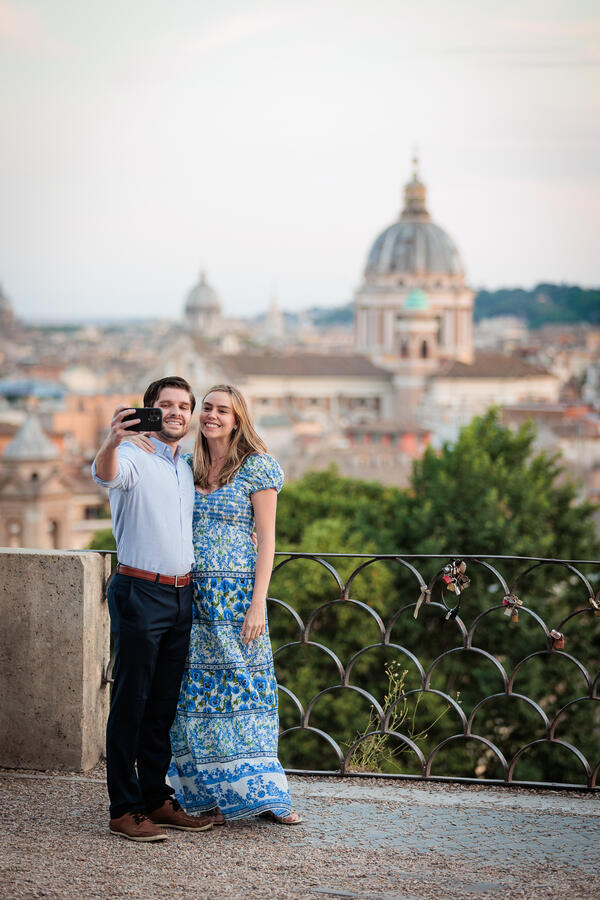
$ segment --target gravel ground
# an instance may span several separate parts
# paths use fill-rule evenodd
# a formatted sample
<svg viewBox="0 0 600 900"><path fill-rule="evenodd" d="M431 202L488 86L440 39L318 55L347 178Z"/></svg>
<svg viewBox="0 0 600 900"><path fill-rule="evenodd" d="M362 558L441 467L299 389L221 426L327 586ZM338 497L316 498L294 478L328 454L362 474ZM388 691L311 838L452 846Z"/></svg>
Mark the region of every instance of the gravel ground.
<svg viewBox="0 0 600 900"><path fill-rule="evenodd" d="M257 820L235 823L197 835L169 830L169 840L158 844L135 844L109 834L107 827L107 803L102 766L85 775L0 770L1 813L0 892L1 898L60 898L94 900L113 898L217 898L221 900L322 900L326 898L364 898L368 900L492 897L600 898L600 804L598 795L553 791L532 791L370 779L290 778L295 804L306 820L299 827L284 827Z"/></svg>

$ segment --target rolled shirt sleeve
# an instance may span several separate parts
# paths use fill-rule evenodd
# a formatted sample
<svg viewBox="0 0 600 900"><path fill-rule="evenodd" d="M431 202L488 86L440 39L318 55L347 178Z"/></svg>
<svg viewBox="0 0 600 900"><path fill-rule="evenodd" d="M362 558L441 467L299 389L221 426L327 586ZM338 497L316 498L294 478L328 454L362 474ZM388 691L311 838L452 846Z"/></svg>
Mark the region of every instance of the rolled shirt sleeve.
<svg viewBox="0 0 600 900"><path fill-rule="evenodd" d="M102 479L97 475L96 466L96 461L93 462L91 470L93 480L98 484L106 488L127 491L134 487L139 481L141 474L135 458L136 454L135 446L126 442L119 446L117 453L118 455L118 473L115 478L107 481Z"/></svg>

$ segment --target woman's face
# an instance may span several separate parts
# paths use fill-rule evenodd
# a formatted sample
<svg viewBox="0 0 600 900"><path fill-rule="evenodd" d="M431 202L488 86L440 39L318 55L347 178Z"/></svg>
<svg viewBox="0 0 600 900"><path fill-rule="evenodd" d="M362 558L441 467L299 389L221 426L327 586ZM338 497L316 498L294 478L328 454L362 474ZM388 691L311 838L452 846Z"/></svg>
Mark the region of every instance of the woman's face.
<svg viewBox="0 0 600 900"><path fill-rule="evenodd" d="M229 438L236 424L235 415L233 411L231 396L226 391L213 391L204 398L200 412L200 431L207 439L214 438Z"/></svg>

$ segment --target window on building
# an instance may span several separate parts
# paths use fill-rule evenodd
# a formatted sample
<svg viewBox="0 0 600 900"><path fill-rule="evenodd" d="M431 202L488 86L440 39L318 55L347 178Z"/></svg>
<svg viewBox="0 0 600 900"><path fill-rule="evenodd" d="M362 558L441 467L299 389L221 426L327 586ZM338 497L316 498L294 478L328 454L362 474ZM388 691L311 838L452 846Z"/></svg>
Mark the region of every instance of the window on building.
<svg viewBox="0 0 600 900"><path fill-rule="evenodd" d="M425 359L428 358L428 345L426 340L422 340L421 348L420 352L421 358Z"/></svg>
<svg viewBox="0 0 600 900"><path fill-rule="evenodd" d="M48 524L47 528L49 536L50 541L50 545L52 549L59 549L59 525L57 521L51 520Z"/></svg>
<svg viewBox="0 0 600 900"><path fill-rule="evenodd" d="M7 523L7 533L6 546L13 548L17 548L21 546L21 537L22 529L20 521L12 520Z"/></svg>
<svg viewBox="0 0 600 900"><path fill-rule="evenodd" d="M104 514L104 506L86 506L84 509L84 520L95 520L103 518Z"/></svg>

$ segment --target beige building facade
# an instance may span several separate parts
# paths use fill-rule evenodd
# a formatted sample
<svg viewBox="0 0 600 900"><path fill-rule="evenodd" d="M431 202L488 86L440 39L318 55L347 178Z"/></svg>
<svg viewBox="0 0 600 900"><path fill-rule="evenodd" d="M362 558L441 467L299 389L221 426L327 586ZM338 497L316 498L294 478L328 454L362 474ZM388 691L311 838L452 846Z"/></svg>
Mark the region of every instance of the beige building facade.
<svg viewBox="0 0 600 900"><path fill-rule="evenodd" d="M44 432L38 418L32 413L5 449L0 460L0 546L11 548L68 549L82 549L88 546L97 531L110 526L104 498L86 473L70 468L55 445Z"/></svg>

